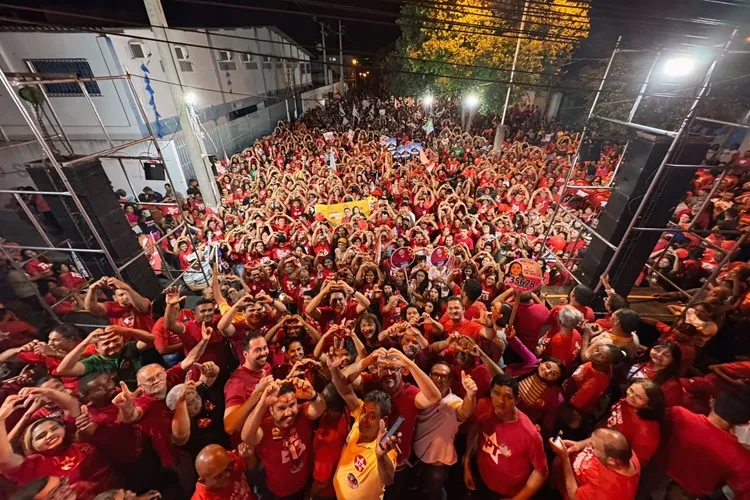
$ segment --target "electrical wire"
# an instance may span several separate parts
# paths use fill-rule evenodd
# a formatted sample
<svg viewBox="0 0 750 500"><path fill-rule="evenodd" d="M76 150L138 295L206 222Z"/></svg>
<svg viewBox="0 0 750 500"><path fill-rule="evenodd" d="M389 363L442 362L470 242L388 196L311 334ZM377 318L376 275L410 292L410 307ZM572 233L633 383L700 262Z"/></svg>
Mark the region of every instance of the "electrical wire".
<svg viewBox="0 0 750 500"><path fill-rule="evenodd" d="M466 64L397 55L393 54L387 57L395 59L437 64L445 66L451 66L511 72L542 76L559 77L559 74L552 72L535 71L495 66L488 66L472 64ZM78 17L91 20L110 22L115 21L104 17L53 10L29 7L0 3L0 7L13 8L20 10L73 17ZM212 33L213 36L251 41L294 46L298 44L282 41L277 41L220 33ZM225 49L213 46L206 48L269 57L279 57L275 54L253 53L232 48ZM168 27L169 31L179 31L205 35L205 31L185 28L178 28ZM162 28L158 26L127 21L122 21L125 24L140 28ZM608 81L637 85L641 85L643 82L608 78ZM350 53L376 56L376 53L355 51L349 51ZM187 45L180 42L166 42L178 45ZM601 79L591 79L593 83ZM311 62L306 60L295 59L293 60ZM591 59L595 61L604 59Z"/></svg>
<svg viewBox="0 0 750 500"><path fill-rule="evenodd" d="M508 80L481 78L412 71L399 70L392 68L388 70L392 73L408 74L431 77L499 84L511 84L528 87L539 88L552 88L562 90L579 91L598 91L594 88L584 88L524 82L512 82ZM104 34L132 39L149 41L210 50L223 50L254 55L268 56L265 54L231 48L213 46L184 42L179 43L161 40L154 38L116 32L99 28L87 28L83 27L76 30L100 34ZM57 28L56 25L34 21L28 21L0 16L0 21L4 21L19 24ZM275 58L284 60L309 63L311 60L274 55ZM364 65L342 64L341 66L349 68L358 67L369 69L378 69L372 65ZM606 90L602 89L601 92L607 94L625 94L630 93L617 90ZM685 99L690 97L675 96L676 99ZM208 91L218 91L214 89L204 89ZM643 94L647 96L656 94ZM264 96L251 96L255 97L266 97ZM180 84L169 82L171 84ZM220 90L217 92L225 92Z"/></svg>

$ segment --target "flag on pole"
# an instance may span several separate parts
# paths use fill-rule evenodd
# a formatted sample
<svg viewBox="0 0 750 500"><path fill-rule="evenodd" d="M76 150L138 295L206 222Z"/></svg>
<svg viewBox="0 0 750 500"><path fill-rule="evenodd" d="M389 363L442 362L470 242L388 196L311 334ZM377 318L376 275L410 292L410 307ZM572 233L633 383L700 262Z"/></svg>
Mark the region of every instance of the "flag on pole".
<svg viewBox="0 0 750 500"><path fill-rule="evenodd" d="M354 120L355 117L358 121L359 119L359 114L356 108L356 104L353 105L352 116Z"/></svg>
<svg viewBox="0 0 750 500"><path fill-rule="evenodd" d="M341 103L339 103L339 113L341 117L345 117L345 112L343 108Z"/></svg>
<svg viewBox="0 0 750 500"><path fill-rule="evenodd" d="M333 147L331 147L329 163L330 168L335 171L336 169L336 165L334 151Z"/></svg>
<svg viewBox="0 0 750 500"><path fill-rule="evenodd" d="M428 135L429 135L434 132L434 128L433 121L432 119L429 119L427 123L423 126L423 128L427 134Z"/></svg>
<svg viewBox="0 0 750 500"><path fill-rule="evenodd" d="M426 155L424 149L420 149L419 152L419 157L422 164L425 165L429 163L429 160Z"/></svg>

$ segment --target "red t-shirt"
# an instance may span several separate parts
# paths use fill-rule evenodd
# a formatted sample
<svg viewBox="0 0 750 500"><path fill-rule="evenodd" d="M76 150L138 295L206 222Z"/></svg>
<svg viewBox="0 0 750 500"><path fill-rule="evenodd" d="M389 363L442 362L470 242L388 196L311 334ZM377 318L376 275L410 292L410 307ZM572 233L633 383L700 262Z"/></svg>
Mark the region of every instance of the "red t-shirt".
<svg viewBox="0 0 750 500"><path fill-rule="evenodd" d="M594 454L593 448L589 445L582 451L570 457L571 463L578 487L576 494L576 499L589 500L634 500L638 485L641 468L638 458L633 454L631 459L636 471L633 475L627 476L614 471L604 466ZM557 481L559 490L567 500L566 492L563 481Z"/></svg>
<svg viewBox="0 0 750 500"><path fill-rule="evenodd" d="M148 306L148 310L144 313L138 311L132 306L126 307L120 306L116 301L109 301L102 304L105 308L107 316L111 324L143 330L150 333L154 325L154 321L151 312L151 304L148 299L144 299Z"/></svg>
<svg viewBox="0 0 750 500"><path fill-rule="evenodd" d="M695 414L682 407L667 408L662 425L662 437L660 446L653 460L665 474L690 493L699 496L708 496L725 482L733 491L737 500L750 498L750 452L741 445L736 436L713 425L705 416Z"/></svg>
<svg viewBox="0 0 750 500"><path fill-rule="evenodd" d="M20 347L36 339L37 329L30 324L18 319L7 319L0 324L0 352L4 351L8 349Z"/></svg>
<svg viewBox="0 0 750 500"><path fill-rule="evenodd" d="M57 368L61 360L52 356L38 355L33 352L21 352L17 354L17 359L23 363L32 364L43 364L47 369L49 375L55 376L59 376L57 373ZM80 381L80 377L72 376L62 376L61 379L66 388L71 389L77 393Z"/></svg>
<svg viewBox="0 0 750 500"><path fill-rule="evenodd" d="M563 386L563 393L572 406L581 411L587 413L592 411L596 405L600 397L606 393L611 377L611 368L609 373L604 373L599 371L594 368L591 362L587 362L577 368L570 379L566 380Z"/></svg>
<svg viewBox="0 0 750 500"><path fill-rule="evenodd" d="M582 338L580 334L577 330L573 330L572 334L567 334L559 332L550 335L550 331L542 337L541 344L543 347L543 354L547 356L559 359L566 367L570 367L577 359L581 349L582 343Z"/></svg>
<svg viewBox="0 0 750 500"><path fill-rule="evenodd" d="M509 423L503 422L495 415L490 398L482 398L478 403L475 414L480 429L476 459L481 478L489 489L503 497L509 498L514 496L522 489L533 470L537 470L546 475L548 469L541 436L531 421L522 411L518 410L518 420Z"/></svg>
<svg viewBox="0 0 750 500"><path fill-rule="evenodd" d="M527 348L532 351L536 348L542 327L546 324L549 318L550 312L543 304L530 302L528 303L519 303L513 327L516 331L516 335Z"/></svg>
<svg viewBox="0 0 750 500"><path fill-rule="evenodd" d="M225 338L217 329L215 325L211 325L214 330L203 354L198 361L200 363L211 361L215 363L220 367L227 366L226 362L226 349ZM183 345L185 356L199 343L202 338L201 331L201 326L197 321L193 320L183 324L185 331L179 337Z"/></svg>
<svg viewBox="0 0 750 500"><path fill-rule="evenodd" d="M408 383L403 382L400 387L395 393L390 395L392 404L390 413L387 420L387 427L396 421L400 415L404 420L398 431L402 433L402 438L400 446L402 453L398 455L397 468L404 465L405 462L411 455L412 448L418 410L415 403L416 396L420 393L420 388ZM364 372L362 376L366 391L374 389L380 389L380 385L375 377Z"/></svg>
<svg viewBox="0 0 750 500"><path fill-rule="evenodd" d="M154 337L154 345L157 350L166 348L171 345L181 344L180 336L171 331L166 328L164 317L160 317L154 324L154 326L151 331ZM183 309L179 311L178 321L184 324L194 319L194 313L189 309Z"/></svg>
<svg viewBox="0 0 750 500"><path fill-rule="evenodd" d="M655 420L645 420L638 415L635 409L626 402L624 397L612 407L607 422L607 427L618 430L627 438L632 450L638 458L641 465L645 465L651 458L658 448L661 434L659 422Z"/></svg>
<svg viewBox="0 0 750 500"><path fill-rule="evenodd" d="M243 365L239 366L232 374L225 385L224 389L225 399L225 406L228 407L240 405L245 402L252 393L259 381L264 377L272 373L272 366L267 362L261 371L252 371Z"/></svg>
<svg viewBox="0 0 750 500"><path fill-rule="evenodd" d="M334 311L330 306L322 306L318 308L320 315L319 322L323 333L327 332L329 328L335 324L342 324L346 321L351 320L356 320L357 316L358 316L357 311L358 302L354 300L349 300L341 316L337 316Z"/></svg>
<svg viewBox="0 0 750 500"><path fill-rule="evenodd" d="M23 268L26 273L32 276L40 275L53 269L53 264L42 261L38 259L35 259L25 264Z"/></svg>
<svg viewBox="0 0 750 500"><path fill-rule="evenodd" d="M85 280L81 274L73 272L70 272L62 274L58 277L58 280L62 286L68 288L72 291L76 290L80 288L85 284Z"/></svg>
<svg viewBox="0 0 750 500"><path fill-rule="evenodd" d="M278 429L268 414L260 426L263 431L263 438L255 449L264 466L266 477L266 483L270 491L278 497L290 496L304 489L312 473L313 459L313 422L307 416L308 402L299 407L299 412L295 422L292 426L286 429Z"/></svg>
<svg viewBox="0 0 750 500"><path fill-rule="evenodd" d="M160 400L148 395L144 395L136 399L135 404L143 410L143 416L136 425L143 433L149 437L155 452L156 452L164 466L169 467L173 466L178 463L179 459L177 455L175 446L172 442L172 420L175 413L167 407L165 400Z"/></svg>
<svg viewBox="0 0 750 500"><path fill-rule="evenodd" d="M315 460L313 474L315 481L327 485L317 494L321 497L336 497L335 490L331 480L336 469L349 432L348 419L346 413L334 418L328 410L319 420L318 427L315 433L313 445Z"/></svg>
<svg viewBox="0 0 750 500"><path fill-rule="evenodd" d="M231 482L227 486L220 490L216 491L208 490L200 480L196 484L195 491L190 500L256 500L256 496L248 485L244 472L247 466L245 459L241 457L234 451L227 451L228 455L231 457L232 463L230 467Z"/></svg>
<svg viewBox="0 0 750 500"><path fill-rule="evenodd" d="M477 385L477 398L481 398L489 396L489 391L490 383L492 378L486 366L476 357L475 362L473 366L467 369L462 369L455 359L455 352L451 349L446 349L443 353L443 359L450 364L453 374L451 387L451 391L459 397L464 398L466 393L461 380L461 374L462 370L466 375L470 375Z"/></svg>
<svg viewBox="0 0 750 500"><path fill-rule="evenodd" d="M463 336L471 337L477 343L481 337L481 333L484 329L484 327L476 322L465 320L457 324L453 323L451 319L446 314L441 317L440 322L444 328L443 334L447 336L451 333L456 332Z"/></svg>
<svg viewBox="0 0 750 500"><path fill-rule="evenodd" d="M51 455L33 454L25 458L21 466L17 468L3 473L7 478L22 484L27 484L39 478L48 477L67 478L69 483L81 498L92 498L98 494L110 488L112 480L112 468L96 447L89 443L81 442L74 442L68 446Z"/></svg>

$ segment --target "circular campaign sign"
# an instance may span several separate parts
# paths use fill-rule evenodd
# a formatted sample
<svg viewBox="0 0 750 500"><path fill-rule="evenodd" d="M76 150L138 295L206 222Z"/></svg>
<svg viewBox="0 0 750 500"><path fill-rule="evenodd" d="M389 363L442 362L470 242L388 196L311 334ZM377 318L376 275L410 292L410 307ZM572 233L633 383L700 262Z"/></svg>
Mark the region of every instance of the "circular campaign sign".
<svg viewBox="0 0 750 500"><path fill-rule="evenodd" d="M542 272L540 264L534 260L522 258L514 260L509 267L509 272L505 279L505 284L517 292L529 292L539 287L542 282Z"/></svg>
<svg viewBox="0 0 750 500"><path fill-rule="evenodd" d="M449 262L450 258L450 253L446 247L441 246L436 248L431 252L430 257L430 261L433 266L440 267L445 265Z"/></svg>
<svg viewBox="0 0 750 500"><path fill-rule="evenodd" d="M409 247L401 247L393 252L390 258L392 265L396 268L402 269L408 267L414 262L415 256L413 249Z"/></svg>

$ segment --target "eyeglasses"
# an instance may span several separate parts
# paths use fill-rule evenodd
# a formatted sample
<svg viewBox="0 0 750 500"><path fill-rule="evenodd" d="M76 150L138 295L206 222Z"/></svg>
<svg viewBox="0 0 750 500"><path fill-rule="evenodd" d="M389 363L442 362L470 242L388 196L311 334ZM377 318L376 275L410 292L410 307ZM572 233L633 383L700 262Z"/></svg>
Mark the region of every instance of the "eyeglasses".
<svg viewBox="0 0 750 500"><path fill-rule="evenodd" d="M450 374L443 375L435 373L430 373L430 377L437 380L450 380L453 376Z"/></svg>
<svg viewBox="0 0 750 500"><path fill-rule="evenodd" d="M399 372L400 370L401 372L401 367L397 366L378 366L377 369L378 373L390 374L394 374Z"/></svg>

